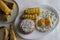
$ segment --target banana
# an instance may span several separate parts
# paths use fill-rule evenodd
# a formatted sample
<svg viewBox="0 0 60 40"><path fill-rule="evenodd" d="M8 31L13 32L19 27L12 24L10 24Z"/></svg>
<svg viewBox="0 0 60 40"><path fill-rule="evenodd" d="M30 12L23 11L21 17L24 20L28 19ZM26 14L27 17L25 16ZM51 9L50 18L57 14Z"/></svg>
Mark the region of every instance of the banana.
<svg viewBox="0 0 60 40"><path fill-rule="evenodd" d="M15 34L13 30L13 26L10 26L10 40L16 40L16 38Z"/></svg>
<svg viewBox="0 0 60 40"><path fill-rule="evenodd" d="M8 34L8 29L6 28L4 28L4 33L3 40L8 40L8 36L9 32Z"/></svg>

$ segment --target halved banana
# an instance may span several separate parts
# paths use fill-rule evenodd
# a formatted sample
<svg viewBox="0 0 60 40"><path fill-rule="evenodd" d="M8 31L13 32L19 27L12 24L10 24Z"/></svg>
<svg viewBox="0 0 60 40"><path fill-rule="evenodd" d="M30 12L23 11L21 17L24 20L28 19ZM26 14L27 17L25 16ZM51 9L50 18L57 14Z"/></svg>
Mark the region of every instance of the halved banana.
<svg viewBox="0 0 60 40"><path fill-rule="evenodd" d="M3 40L8 40L8 33L9 35L8 30L5 26L4 29L4 33Z"/></svg>
<svg viewBox="0 0 60 40"><path fill-rule="evenodd" d="M9 33L10 37L10 40L16 40L16 36L13 30L13 26L10 26L10 35Z"/></svg>

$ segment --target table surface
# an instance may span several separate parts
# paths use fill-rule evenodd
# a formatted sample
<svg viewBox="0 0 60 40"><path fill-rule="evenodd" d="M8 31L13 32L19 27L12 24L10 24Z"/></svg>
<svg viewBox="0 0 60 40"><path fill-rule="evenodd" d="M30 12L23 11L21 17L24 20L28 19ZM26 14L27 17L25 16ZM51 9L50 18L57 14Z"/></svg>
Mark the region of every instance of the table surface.
<svg viewBox="0 0 60 40"><path fill-rule="evenodd" d="M23 4L28 2L31 3L33 2L33 5L35 3L42 4L46 4L51 5L57 9L60 14L60 4L59 6L60 2L59 3L60 0L35 0L37 1L33 0L14 0L18 3L20 9L21 3ZM49 34L42 38L36 39L37 40L60 40L60 26L59 28L60 24L59 26L60 22L59 20L59 23L55 29ZM26 40L24 39L20 39L22 38L18 37L17 40ZM59 19L60 21L60 17L59 15Z"/></svg>

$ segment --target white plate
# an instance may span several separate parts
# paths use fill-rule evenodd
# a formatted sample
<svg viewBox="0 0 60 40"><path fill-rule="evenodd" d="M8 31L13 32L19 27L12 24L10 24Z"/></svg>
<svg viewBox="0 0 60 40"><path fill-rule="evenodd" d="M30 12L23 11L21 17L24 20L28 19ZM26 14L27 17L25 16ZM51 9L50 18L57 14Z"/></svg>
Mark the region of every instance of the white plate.
<svg viewBox="0 0 60 40"><path fill-rule="evenodd" d="M5 1L11 2L15 2L16 5L14 9L10 18L10 20L6 21L0 21L0 24L4 24L13 22L16 18L19 12L19 8L17 3L13 0L7 0Z"/></svg>
<svg viewBox="0 0 60 40"><path fill-rule="evenodd" d="M16 19L15 24L15 29L18 35L22 37L22 38L29 39L36 39L42 37L43 37L49 33L55 28L58 23L59 19L58 13L56 9L48 5L33 5L31 6L32 5L28 6L30 7L26 6L20 9L23 9L21 14L21 11L20 13ZM19 18L23 13L23 11L27 8L33 8L34 7L38 7L43 9L48 10L55 12L55 13L57 17L57 22L54 28L48 32L43 32L45 33L40 32L35 29L31 34L26 35L22 34L18 31L18 27L20 26L18 26L20 19Z"/></svg>

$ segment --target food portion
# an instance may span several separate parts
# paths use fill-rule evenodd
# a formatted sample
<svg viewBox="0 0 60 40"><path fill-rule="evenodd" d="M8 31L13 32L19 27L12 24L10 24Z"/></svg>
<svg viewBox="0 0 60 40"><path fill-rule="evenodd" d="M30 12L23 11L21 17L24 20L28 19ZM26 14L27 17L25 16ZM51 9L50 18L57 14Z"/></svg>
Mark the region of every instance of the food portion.
<svg viewBox="0 0 60 40"><path fill-rule="evenodd" d="M47 18L45 18L45 25L47 26L51 25L52 21L50 20L53 20L49 17Z"/></svg>
<svg viewBox="0 0 60 40"><path fill-rule="evenodd" d="M1 26L3 27L0 27L0 40L8 40L9 37L7 36L9 35L8 30L5 26Z"/></svg>
<svg viewBox="0 0 60 40"><path fill-rule="evenodd" d="M15 7L15 3L13 2L2 1L9 7L9 8L11 11L12 12L8 14L11 15L12 15L12 13Z"/></svg>
<svg viewBox="0 0 60 40"><path fill-rule="evenodd" d="M7 30L9 29L4 26L3 26L1 27L0 28L0 40L16 40L16 36L13 29L13 26L10 26L10 30Z"/></svg>
<svg viewBox="0 0 60 40"><path fill-rule="evenodd" d="M24 11L26 14L37 14L38 15L43 11L39 8L29 8Z"/></svg>
<svg viewBox="0 0 60 40"><path fill-rule="evenodd" d="M13 11L15 7L15 3L14 2L10 2L2 0L0 0L0 20L7 21L9 21L11 17Z"/></svg>
<svg viewBox="0 0 60 40"><path fill-rule="evenodd" d="M37 25L40 26L45 26L45 20L44 19L40 19L39 21L38 19Z"/></svg>
<svg viewBox="0 0 60 40"><path fill-rule="evenodd" d="M0 1L0 9L6 13L4 14L8 14L11 13L11 9L9 9L7 5L1 0Z"/></svg>
<svg viewBox="0 0 60 40"><path fill-rule="evenodd" d="M29 19L36 20L41 13L43 11L39 8L29 8L25 10L23 15L20 17L23 19L27 19L25 18Z"/></svg>
<svg viewBox="0 0 60 40"><path fill-rule="evenodd" d="M55 12L52 11L46 10L42 8L28 8L28 9L24 10L24 14L20 16L22 22L20 22L20 32L24 34L28 34L34 31L32 31L34 29L35 25L37 30L41 32L45 32L50 30L55 27L55 26L57 19ZM32 21L32 20L34 20ZM29 19L29 20L28 20ZM34 21L34 22L33 22ZM35 24L34 23L35 23ZM34 24L34 25L33 25Z"/></svg>
<svg viewBox="0 0 60 40"><path fill-rule="evenodd" d="M22 19L27 19L25 18L35 20L39 17L38 16L37 14L32 15L28 15L26 14L22 16Z"/></svg>
<svg viewBox="0 0 60 40"><path fill-rule="evenodd" d="M8 40L8 36L9 32L8 34L8 29L6 28L4 28L4 36L3 40Z"/></svg>
<svg viewBox="0 0 60 40"><path fill-rule="evenodd" d="M49 17L46 18L38 20L38 26L47 26L51 25L52 21L51 23L51 18Z"/></svg>
<svg viewBox="0 0 60 40"><path fill-rule="evenodd" d="M37 30L39 30L41 32L45 32L51 30L53 27L54 29L55 23L56 25L57 18L55 13L50 11L42 11L41 16L40 15L36 22L36 26Z"/></svg>
<svg viewBox="0 0 60 40"><path fill-rule="evenodd" d="M10 36L9 40L16 40L16 36L13 29L13 26L11 24L10 29L9 34L10 32L9 36L10 34L9 38Z"/></svg>
<svg viewBox="0 0 60 40"><path fill-rule="evenodd" d="M0 19L1 21L5 21L10 20L10 15L1 15L0 13Z"/></svg>
<svg viewBox="0 0 60 40"><path fill-rule="evenodd" d="M22 20L22 22L20 24L20 32L24 34L29 34L33 32L35 28L35 24L33 20L27 19L26 19Z"/></svg>
<svg viewBox="0 0 60 40"><path fill-rule="evenodd" d="M12 10L15 8L15 3L13 2L2 1Z"/></svg>
<svg viewBox="0 0 60 40"><path fill-rule="evenodd" d="M10 15L6 15L4 16L6 21L9 20L10 20Z"/></svg>
<svg viewBox="0 0 60 40"><path fill-rule="evenodd" d="M20 22L20 32L24 34L29 34L33 32L35 28L35 19L36 21L39 16L40 14L41 16L42 9L40 8L29 8L25 10L24 9L24 14L19 18L23 20L20 20L23 22Z"/></svg>

